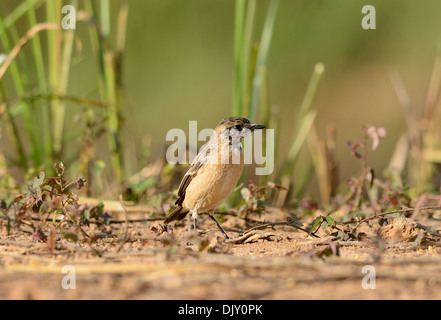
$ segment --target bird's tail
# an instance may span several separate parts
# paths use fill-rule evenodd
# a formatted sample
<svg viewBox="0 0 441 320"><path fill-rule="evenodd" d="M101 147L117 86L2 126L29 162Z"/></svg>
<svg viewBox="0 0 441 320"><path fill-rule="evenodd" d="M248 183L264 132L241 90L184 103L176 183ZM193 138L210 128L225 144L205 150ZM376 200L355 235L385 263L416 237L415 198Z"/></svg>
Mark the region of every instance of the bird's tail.
<svg viewBox="0 0 441 320"><path fill-rule="evenodd" d="M189 210L183 207L179 206L177 206L173 212L164 220L164 224L168 224L173 221L176 220L181 220L185 218L189 212Z"/></svg>

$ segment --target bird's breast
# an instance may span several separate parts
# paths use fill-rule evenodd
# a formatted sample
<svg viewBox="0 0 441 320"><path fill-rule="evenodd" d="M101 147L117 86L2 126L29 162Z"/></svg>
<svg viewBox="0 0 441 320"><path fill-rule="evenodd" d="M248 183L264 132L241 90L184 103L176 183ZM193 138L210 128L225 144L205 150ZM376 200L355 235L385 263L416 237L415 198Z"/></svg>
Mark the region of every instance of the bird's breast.
<svg viewBox="0 0 441 320"><path fill-rule="evenodd" d="M239 157L240 161L236 164L231 161L226 164L220 163L212 163L208 162L201 167L193 180L192 180L187 188L185 198L183 205L190 210L196 208L199 212L210 211L219 206L231 193L239 180L243 170L244 165L243 152L240 151ZM232 158L234 158L234 150L231 154Z"/></svg>

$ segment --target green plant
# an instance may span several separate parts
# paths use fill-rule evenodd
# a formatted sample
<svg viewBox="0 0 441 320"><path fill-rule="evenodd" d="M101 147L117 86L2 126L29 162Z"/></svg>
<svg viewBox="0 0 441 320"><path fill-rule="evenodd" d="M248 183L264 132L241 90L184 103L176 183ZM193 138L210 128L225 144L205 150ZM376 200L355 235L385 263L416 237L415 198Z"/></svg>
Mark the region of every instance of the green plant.
<svg viewBox="0 0 441 320"><path fill-rule="evenodd" d="M279 0L272 0L269 6L259 42L254 44L253 39L253 35L255 31L255 21L256 0L236 0L234 36L234 63L235 67L234 72L233 109L233 115L246 117L253 121L257 121L258 112L261 105L265 103L261 96L265 89L267 62L271 41L274 29L274 24L277 11L279 4Z"/></svg>
<svg viewBox="0 0 441 320"><path fill-rule="evenodd" d="M376 189L374 189L375 170L367 165L367 155L368 145L367 147L368 140L372 140L372 150L377 149L380 140L386 137L386 129L382 127L367 126L363 128L363 140L355 142L348 141L347 146L355 158L360 160L361 168L360 176L357 178L352 178L348 179L348 184L350 188L350 192L346 195L345 202L353 197L356 204L360 204L363 192L367 192L369 195L369 200L373 204L377 204ZM374 192L365 191L368 190L373 190ZM368 186L365 185L367 181Z"/></svg>
<svg viewBox="0 0 441 320"><path fill-rule="evenodd" d="M81 153L81 148L75 152L70 144L72 136L66 132L66 109L69 104L88 108L93 117L103 120L110 153L111 171L107 174L121 185L125 178L123 158L124 150L122 123L122 64L126 38L125 39L128 11L128 1L119 0L116 7L118 18L115 23L116 34L115 47L111 38L111 8L109 0L101 0L98 7L94 1L79 2L75 0L70 3L77 10L77 21L87 23L90 27L90 39L99 63L98 85L100 94L100 101L70 96L68 90L75 44L81 43L75 30L61 29L62 9L62 0L26 0L6 16L0 13L0 42L2 49L0 57L0 121L5 127L15 151L15 159L7 163L9 168L19 167L24 177L29 169L44 170L48 172L52 170L52 163L62 160L72 164L66 158L67 149L72 153ZM24 22L22 18L26 18L25 22L28 30L24 36L19 36L17 25ZM41 7L45 8L45 21L39 21L35 11ZM47 35L46 48L41 40L41 32ZM33 58L32 64L26 58L27 54ZM103 163L100 159L91 163ZM81 10L83 4L85 9Z"/></svg>
<svg viewBox="0 0 441 320"><path fill-rule="evenodd" d="M109 0L100 0L100 12L94 2L85 2L86 11L95 23L90 25L89 29L92 46L98 61L99 69L99 88L101 99L108 105L105 109L108 143L114 177L118 183L122 183L125 177L124 172L123 150L122 113L123 102L122 101L122 78L123 58L126 42L126 32L128 16L128 0L119 1L118 16L116 26L116 33L115 46L112 45L111 31L111 13Z"/></svg>
<svg viewBox="0 0 441 320"><path fill-rule="evenodd" d="M279 179L281 180L285 178L292 178L295 165L301 150L307 139L309 134L313 128L314 121L317 113L315 109L313 109L313 104L318 91L319 86L325 71L325 66L321 63L317 63L314 68L314 70L298 113L295 123L295 127L289 150L285 157L281 168L279 172ZM309 181L310 179L307 175L305 180ZM318 173L318 165L316 162L316 169Z"/></svg>
<svg viewBox="0 0 441 320"><path fill-rule="evenodd" d="M78 200L78 196L70 190L74 187L78 190L82 189L86 182L83 178L78 178L69 182L65 181L65 169L64 164L60 162L54 166L57 175L52 177L46 177L45 172L40 172L39 177L34 177L32 181L26 184L26 191L7 202L4 199L0 208L0 219L6 227L9 235L12 229L19 231L31 233L35 241L47 242L49 248L53 248L56 237L66 238L76 242L81 239L90 243L95 239L92 233L88 233L83 229L92 223L99 225L109 225L110 213L105 211L102 203L95 205L80 204Z"/></svg>
<svg viewBox="0 0 441 320"><path fill-rule="evenodd" d="M275 184L271 182L264 186L257 186L253 183L249 183L248 187L240 188L240 192L243 200L237 205L238 212L242 217L246 218L252 213L256 213L259 217L264 214L266 209L269 204L268 196L270 195L272 190L282 190L286 188Z"/></svg>
<svg viewBox="0 0 441 320"><path fill-rule="evenodd" d="M441 118L441 106L440 102L441 82L441 47L438 45L438 49L428 86L428 90L423 108L424 112L420 115L416 107L412 102L410 96L400 75L396 72L391 74L391 81L393 85L404 114L407 127L406 131L397 142L394 154L391 159L388 168L387 173L395 185L399 186L403 186L403 177L407 177L408 182L417 193L421 193L427 190L438 193L441 189L441 145L439 141L439 137L441 133L439 125Z"/></svg>
<svg viewBox="0 0 441 320"><path fill-rule="evenodd" d="M269 5L259 42L253 45L252 39L255 27L255 20L256 0L236 0L234 38L234 66L233 115L248 117L252 122L258 122L278 131L279 125L277 110L271 108L268 98L267 73L267 63L271 41L274 31L276 16L279 4L279 0L272 0ZM312 107L325 69L323 63L317 63L303 101L297 116L290 149L284 158L283 164L277 175L278 181L292 179L293 170L301 149L307 139L308 134L313 128L316 112ZM311 154L314 161L315 169L322 187L322 196L326 204L330 201L324 190L329 189L325 184L330 182L320 178L323 173L323 156L315 143L310 140ZM269 181L269 177L262 177L259 182L264 185ZM311 179L310 174L303 178L305 187ZM247 176L246 170L241 180L246 182ZM276 131L275 145L279 138Z"/></svg>

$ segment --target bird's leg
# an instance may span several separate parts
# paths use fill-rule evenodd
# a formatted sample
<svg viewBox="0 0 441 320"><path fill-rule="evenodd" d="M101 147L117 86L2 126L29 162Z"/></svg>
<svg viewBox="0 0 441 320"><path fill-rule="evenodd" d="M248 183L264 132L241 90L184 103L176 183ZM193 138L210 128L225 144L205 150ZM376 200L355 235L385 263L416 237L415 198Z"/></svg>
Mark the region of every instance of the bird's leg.
<svg viewBox="0 0 441 320"><path fill-rule="evenodd" d="M197 218L193 218L194 228L194 233L197 234Z"/></svg>
<svg viewBox="0 0 441 320"><path fill-rule="evenodd" d="M214 215L214 211L208 213L209 216L215 223L224 236L225 239L229 239L229 237L223 229L219 224L215 218Z"/></svg>
<svg viewBox="0 0 441 320"><path fill-rule="evenodd" d="M194 228L194 232L197 236L197 215L198 217L197 209L193 209L192 212L193 224Z"/></svg>

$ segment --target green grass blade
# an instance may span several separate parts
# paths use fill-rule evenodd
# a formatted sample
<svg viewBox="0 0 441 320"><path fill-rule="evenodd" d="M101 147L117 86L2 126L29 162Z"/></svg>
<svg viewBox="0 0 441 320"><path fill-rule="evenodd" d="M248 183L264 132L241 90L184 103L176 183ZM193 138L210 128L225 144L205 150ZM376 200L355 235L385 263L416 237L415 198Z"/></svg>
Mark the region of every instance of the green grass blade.
<svg viewBox="0 0 441 320"><path fill-rule="evenodd" d="M313 109L311 111L304 115L301 122L301 126L299 128L296 132L294 137L286 159L286 163L283 173L282 171L282 176L291 175L296 161L297 161L301 149L305 142L310 129L311 129L317 113Z"/></svg>
<svg viewBox="0 0 441 320"><path fill-rule="evenodd" d="M103 37L105 38L109 37L110 33L110 18L111 20L110 13L110 5L109 0L100 0L100 26Z"/></svg>
<svg viewBox="0 0 441 320"><path fill-rule="evenodd" d="M51 89L51 92L58 95L59 93L60 68L61 54L60 50L61 46L60 31L58 30L48 31L48 38L47 42L48 48L49 84ZM54 161L60 161L62 146L62 124L64 121L64 106L57 100L50 100L51 108L51 127L52 144L51 148L53 151ZM46 3L46 9L47 21L53 23L60 24L61 0L53 0Z"/></svg>
<svg viewBox="0 0 441 320"><path fill-rule="evenodd" d="M121 58L124 49L126 37L125 36L128 10L127 2L123 2L120 7L119 20L123 25L118 26L117 33L117 52L115 53L109 45L104 49L103 42L109 42L108 36L110 31L110 6L108 0L101 0L100 5L100 13L93 2L85 2L86 9L90 12L94 20L99 22L102 39L94 27L90 28L90 36L92 43L92 47L98 58L100 74L98 82L101 98L107 106L106 111L106 128L107 134L113 173L115 180L120 183L123 182L124 177L123 162L123 152L121 114L121 67L119 59Z"/></svg>
<svg viewBox="0 0 441 320"><path fill-rule="evenodd" d="M330 182L327 163L328 164L325 145L323 141L319 140L317 132L315 126L313 125L308 136L308 145L310 153L314 167L315 174L317 178L321 201L322 205L326 207L330 204L330 200L331 189Z"/></svg>
<svg viewBox="0 0 441 320"><path fill-rule="evenodd" d="M24 87L22 83L21 78L17 64L14 60L9 67L10 71L15 90L18 96L23 96L24 92L25 92ZM7 33L7 29L1 15L0 16L0 40L3 48L6 52L4 53L9 53L12 49L12 45L9 38Z"/></svg>
<svg viewBox="0 0 441 320"><path fill-rule="evenodd" d="M234 82L233 105L233 114L238 116L242 114L242 105L243 83L243 73L242 75L243 67L242 68L243 60L243 47L244 29L244 25L246 10L246 0L236 0L235 5L235 14L234 37L234 64L235 68L234 75L235 75Z"/></svg>
<svg viewBox="0 0 441 320"><path fill-rule="evenodd" d="M260 102L261 92L263 80L262 75L262 69L266 67L269 50L274 29L274 25L275 19L279 4L279 0L272 0L269 6L263 29L260 43L257 57L256 68L252 84L252 91L250 105L250 112L249 117L251 121L256 121L257 113L259 108Z"/></svg>
<svg viewBox="0 0 441 320"><path fill-rule="evenodd" d="M319 85L321 81L324 74L325 68L323 64L320 62L315 65L314 69L313 74L308 85L305 95L300 108L300 119L304 114L308 113L311 109L315 100L318 91Z"/></svg>
<svg viewBox="0 0 441 320"><path fill-rule="evenodd" d="M249 116L249 108L251 91L252 83L252 76L254 73L255 57L252 56L253 52L253 44L252 39L253 33L255 12L256 6L256 0L249 0L246 14L243 44L242 62L242 66L241 70L242 76L242 116L247 117Z"/></svg>
<svg viewBox="0 0 441 320"><path fill-rule="evenodd" d="M323 63L317 63L315 67L300 108L296 123L296 127L297 129L293 137L291 147L281 171L281 176L289 176L291 175L296 161L300 152L300 150L306 139L307 135L313 124L316 115L316 111L312 109L320 82L324 74L325 69Z"/></svg>
<svg viewBox="0 0 441 320"><path fill-rule="evenodd" d="M19 4L8 16L4 18L4 25L6 29L8 29L12 26L23 16L28 12L28 8L31 7L35 8L35 9L42 5L45 1L46 0L28 0Z"/></svg>
<svg viewBox="0 0 441 320"><path fill-rule="evenodd" d="M38 131L37 123L32 115L30 110L29 105L25 105L20 109L24 119L26 131L31 145L32 153L32 157L35 165L39 165L41 163L39 160L39 145L37 133ZM17 97L23 97L25 93L24 81L22 77L16 61L12 61L9 67L10 74L12 78L13 83ZM8 35L3 19L0 14L0 40L4 49L5 50L10 53L13 49L10 41Z"/></svg>
<svg viewBox="0 0 441 320"><path fill-rule="evenodd" d="M37 78L37 83L39 94L45 94L47 90L47 85L45 71L45 66L40 38L39 34L36 34L31 41L31 45L32 55L34 60L35 70ZM37 107L40 112L40 119L43 130L41 130L44 143L44 157L43 162L48 164L51 153L52 155L51 145L52 147L50 132L47 128L49 127L49 103L45 102L38 102ZM28 7L27 13L28 21L30 27L35 26L37 22L34 6L38 2L34 0L25 0Z"/></svg>
<svg viewBox="0 0 441 320"><path fill-rule="evenodd" d="M27 160L22 141L18 131L18 128L15 122L14 118L11 113L11 109L9 107L2 80L0 80L0 101L6 104L6 108L4 118L0 117L0 120L4 120L6 124L7 130L9 131L9 135L12 139L12 143L15 149L16 153L18 157L18 165L26 171L28 167Z"/></svg>

